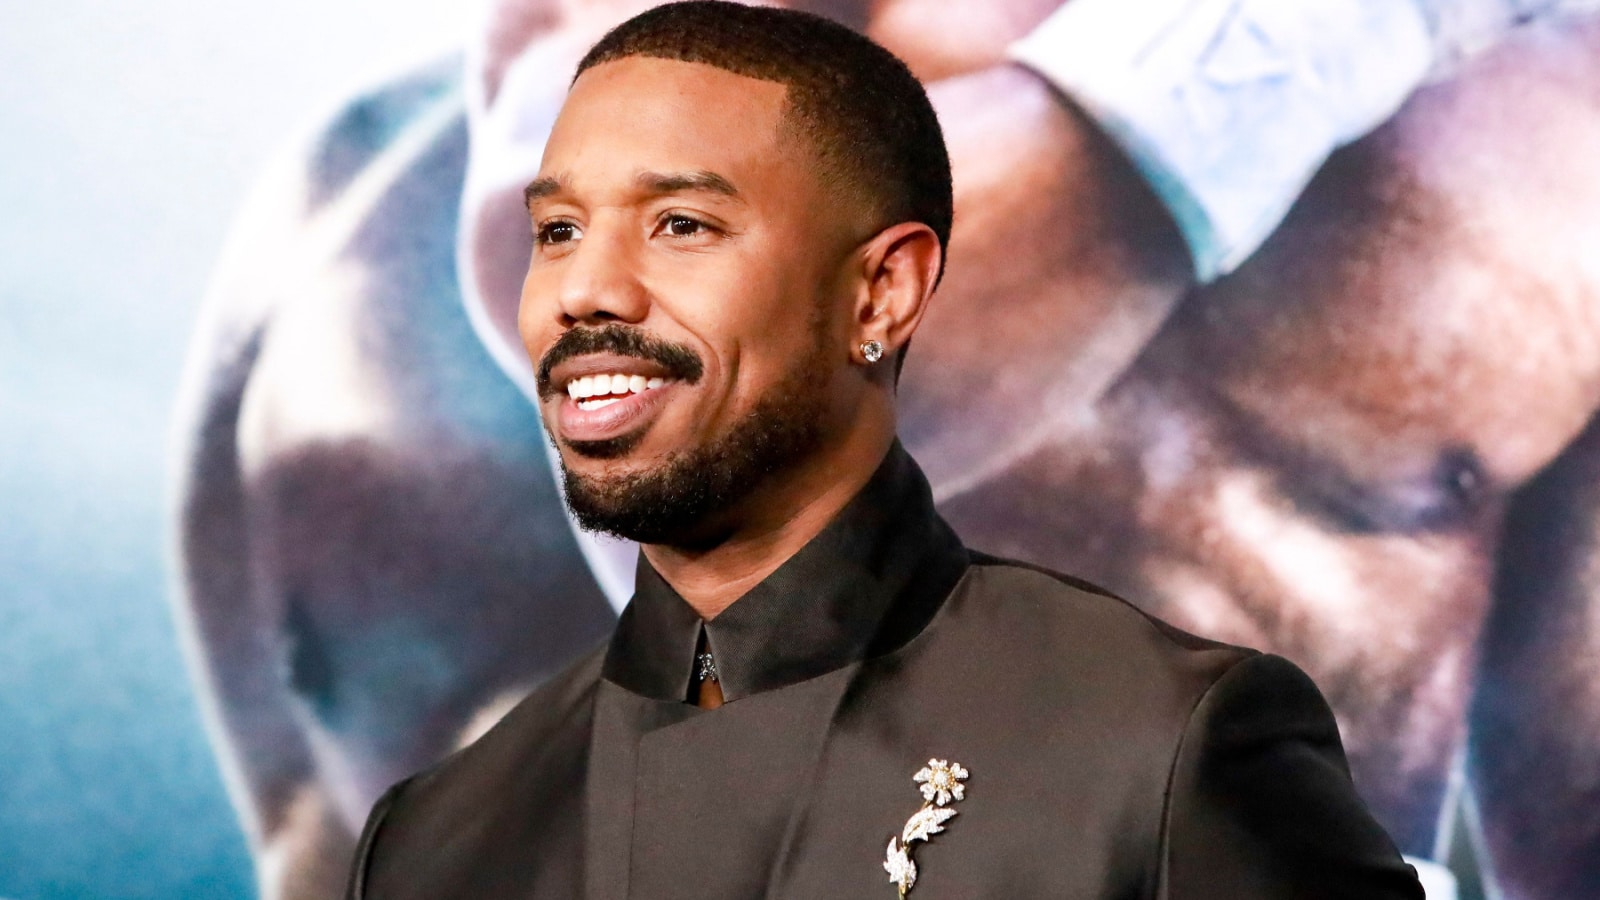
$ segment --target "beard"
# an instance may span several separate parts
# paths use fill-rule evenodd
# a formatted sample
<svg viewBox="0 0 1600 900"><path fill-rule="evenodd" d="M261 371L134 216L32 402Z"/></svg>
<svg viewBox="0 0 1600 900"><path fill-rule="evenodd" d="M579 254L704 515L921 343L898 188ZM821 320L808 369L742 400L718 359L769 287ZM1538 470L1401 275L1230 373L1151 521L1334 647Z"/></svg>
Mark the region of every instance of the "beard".
<svg viewBox="0 0 1600 900"><path fill-rule="evenodd" d="M822 444L830 370L820 328L816 328L812 350L722 434L702 445L673 453L651 469L601 477L579 476L562 463L565 498L571 512L581 528L648 544L687 546L704 539L707 526L721 513L733 508L771 479L812 455ZM597 456L618 455L627 448L595 448Z"/></svg>

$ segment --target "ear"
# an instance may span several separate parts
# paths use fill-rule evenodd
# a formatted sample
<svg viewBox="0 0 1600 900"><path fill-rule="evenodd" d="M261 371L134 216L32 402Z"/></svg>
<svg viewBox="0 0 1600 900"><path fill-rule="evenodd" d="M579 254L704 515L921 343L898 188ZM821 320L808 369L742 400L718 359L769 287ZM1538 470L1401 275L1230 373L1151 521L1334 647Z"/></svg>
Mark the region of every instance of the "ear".
<svg viewBox="0 0 1600 900"><path fill-rule="evenodd" d="M883 230L861 247L863 287L858 296L854 324L853 355L858 363L867 365L859 345L873 339L882 345L884 352L879 367L892 374L895 368L892 362L910 339L920 323L938 280L943 253L936 235L928 225L906 221Z"/></svg>

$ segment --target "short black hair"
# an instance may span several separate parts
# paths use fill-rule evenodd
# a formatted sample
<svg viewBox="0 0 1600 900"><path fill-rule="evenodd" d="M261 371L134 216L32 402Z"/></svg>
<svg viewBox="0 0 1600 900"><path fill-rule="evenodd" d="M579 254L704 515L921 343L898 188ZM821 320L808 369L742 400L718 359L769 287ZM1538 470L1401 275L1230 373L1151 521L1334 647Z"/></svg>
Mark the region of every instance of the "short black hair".
<svg viewBox="0 0 1600 900"><path fill-rule="evenodd" d="M901 60L865 36L821 16L790 9L751 6L722 0L688 0L659 6L631 18L607 33L582 59L573 80L595 65L636 56L702 63L740 75L783 84L787 89L786 119L811 139L828 176L839 178L857 195L869 198L881 218L881 228L909 220L926 224L936 234L942 251L948 246L953 205L949 158L938 119L922 85Z"/></svg>

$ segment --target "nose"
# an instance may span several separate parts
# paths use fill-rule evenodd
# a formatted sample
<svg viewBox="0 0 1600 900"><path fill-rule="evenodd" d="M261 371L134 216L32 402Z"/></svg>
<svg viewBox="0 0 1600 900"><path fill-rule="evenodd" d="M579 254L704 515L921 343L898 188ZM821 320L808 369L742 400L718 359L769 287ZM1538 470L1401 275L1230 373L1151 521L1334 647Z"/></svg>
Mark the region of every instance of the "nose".
<svg viewBox="0 0 1600 900"><path fill-rule="evenodd" d="M648 313L648 296L638 276L638 255L623 229L608 229L596 221L575 245L551 265L531 267L524 293L525 305L533 296L548 290L553 312L562 328L622 322L637 323Z"/></svg>

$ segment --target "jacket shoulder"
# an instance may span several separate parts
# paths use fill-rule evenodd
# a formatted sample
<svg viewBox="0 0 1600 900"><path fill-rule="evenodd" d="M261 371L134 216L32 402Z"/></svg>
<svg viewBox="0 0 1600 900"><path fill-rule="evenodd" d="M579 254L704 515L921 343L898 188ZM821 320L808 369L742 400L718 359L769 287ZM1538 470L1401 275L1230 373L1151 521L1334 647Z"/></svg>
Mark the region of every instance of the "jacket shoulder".
<svg viewBox="0 0 1600 900"><path fill-rule="evenodd" d="M848 712L910 747L937 747L983 777L985 803L1017 825L1007 845L995 850L1018 887L1007 894L1032 896L1049 894L1046 875L1030 883L1040 858L1058 860L1065 868L1097 872L1118 896L1146 896L1159 879L1158 854L1171 771L1192 717L1211 688L1231 670L1259 653L1185 633L1087 581L1021 563L971 552L967 571L923 632L897 652L871 664ZM1038 828L1041 822L1071 822L1067 828Z"/></svg>
<svg viewBox="0 0 1600 900"><path fill-rule="evenodd" d="M525 853L542 852L553 858L567 858L576 852L576 828L541 828L537 825L581 820L582 789L594 704L605 646L600 646L543 683L477 739L433 767L391 788L374 809L362 834L347 897L380 896L388 898L454 896L451 892L484 876L481 861L512 846Z"/></svg>
<svg viewBox="0 0 1600 900"><path fill-rule="evenodd" d="M605 652L604 643L568 665L525 696L486 731L433 768L418 775L410 786L416 802L433 793L450 794L460 781L482 781L492 786L497 778L507 776L515 769L535 763L545 765L562 760L552 757L552 749L559 751L579 731L586 742L587 726Z"/></svg>
<svg viewBox="0 0 1600 900"><path fill-rule="evenodd" d="M1030 565L974 552L968 570L924 633L907 647L900 660L932 683L943 684L956 672L962 687L944 687L985 698L1006 697L1002 705L986 699L973 718L1014 729L1021 722L1041 740L1053 741L1063 728L1076 730L1091 723L1096 732L1138 749L1156 766L1168 765L1191 715L1211 686L1241 662L1259 655L1257 651L1196 636L1166 623L1093 583Z"/></svg>
<svg viewBox="0 0 1600 900"><path fill-rule="evenodd" d="M1173 665L1196 671L1207 685L1242 660L1258 654L1256 650L1209 639L1178 628L1108 590L1090 581L1032 564L973 552L966 587L977 596L979 604L1000 620L995 624L1017 628L1044 628L1066 639L1067 635L1076 653L1099 647L1125 656L1129 666L1160 668Z"/></svg>
<svg viewBox="0 0 1600 900"><path fill-rule="evenodd" d="M1174 764L1166 796L1160 855L1162 896L1252 898L1285 897L1420 900L1424 893L1415 873L1364 804L1351 779L1333 713L1309 677L1290 662L1278 656L1257 655L1232 668L1210 688L1193 713Z"/></svg>

